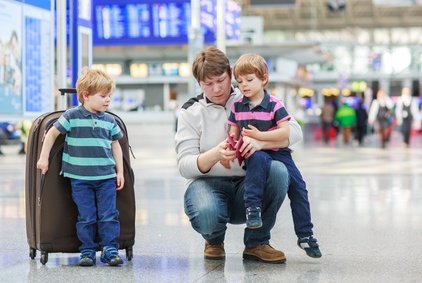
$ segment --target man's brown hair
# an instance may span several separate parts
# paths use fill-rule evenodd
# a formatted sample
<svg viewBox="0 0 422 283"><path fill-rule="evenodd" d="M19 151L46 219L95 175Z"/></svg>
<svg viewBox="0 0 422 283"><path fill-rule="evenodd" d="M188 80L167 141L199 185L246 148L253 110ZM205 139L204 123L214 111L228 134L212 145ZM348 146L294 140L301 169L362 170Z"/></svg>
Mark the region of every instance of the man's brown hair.
<svg viewBox="0 0 422 283"><path fill-rule="evenodd" d="M222 51L215 47L208 47L197 54L193 62L192 67L192 73L195 78L198 82L203 81L207 78L216 76L220 76L226 72L231 78L231 70L229 60L225 54Z"/></svg>

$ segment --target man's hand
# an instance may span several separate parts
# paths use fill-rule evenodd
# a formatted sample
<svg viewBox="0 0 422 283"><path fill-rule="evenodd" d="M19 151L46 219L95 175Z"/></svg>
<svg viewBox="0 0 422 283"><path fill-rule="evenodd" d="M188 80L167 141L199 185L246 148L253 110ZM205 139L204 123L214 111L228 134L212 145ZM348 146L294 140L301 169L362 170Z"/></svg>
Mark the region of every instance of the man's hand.
<svg viewBox="0 0 422 283"><path fill-rule="evenodd" d="M240 147L239 150L241 154L242 157L246 158L250 157L253 153L262 149L262 147L261 142L253 138L249 137L244 137L243 139L243 143Z"/></svg>
<svg viewBox="0 0 422 283"><path fill-rule="evenodd" d="M231 168L230 164L230 160L220 160L220 164L224 166L225 168L229 169Z"/></svg>

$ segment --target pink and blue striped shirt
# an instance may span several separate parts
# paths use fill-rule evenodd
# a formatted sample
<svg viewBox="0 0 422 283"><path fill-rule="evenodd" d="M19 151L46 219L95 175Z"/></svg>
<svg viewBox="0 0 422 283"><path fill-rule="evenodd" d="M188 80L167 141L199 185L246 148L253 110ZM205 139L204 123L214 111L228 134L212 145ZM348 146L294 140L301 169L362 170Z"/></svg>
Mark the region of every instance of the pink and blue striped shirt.
<svg viewBox="0 0 422 283"><path fill-rule="evenodd" d="M248 98L244 96L233 103L228 121L228 125L237 125L241 131L249 125L251 125L262 131L267 131L276 129L281 122L289 121L291 118L284 105L279 99L271 95L265 90L264 98L260 104L252 108L250 106Z"/></svg>

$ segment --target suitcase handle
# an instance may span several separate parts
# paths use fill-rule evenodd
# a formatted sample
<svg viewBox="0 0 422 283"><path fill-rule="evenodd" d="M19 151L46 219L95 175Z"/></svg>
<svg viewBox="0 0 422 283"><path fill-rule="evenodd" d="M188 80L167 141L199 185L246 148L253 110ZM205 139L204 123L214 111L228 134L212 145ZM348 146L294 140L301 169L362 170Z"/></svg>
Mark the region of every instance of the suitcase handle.
<svg viewBox="0 0 422 283"><path fill-rule="evenodd" d="M38 203L38 206L42 205L41 204L41 199L44 187L45 179L45 174L41 174L41 180L40 193L37 199Z"/></svg>
<svg viewBox="0 0 422 283"><path fill-rule="evenodd" d="M62 88L57 90L61 91L60 92L62 96L66 94L66 93L71 94L77 93L77 92L76 88Z"/></svg>

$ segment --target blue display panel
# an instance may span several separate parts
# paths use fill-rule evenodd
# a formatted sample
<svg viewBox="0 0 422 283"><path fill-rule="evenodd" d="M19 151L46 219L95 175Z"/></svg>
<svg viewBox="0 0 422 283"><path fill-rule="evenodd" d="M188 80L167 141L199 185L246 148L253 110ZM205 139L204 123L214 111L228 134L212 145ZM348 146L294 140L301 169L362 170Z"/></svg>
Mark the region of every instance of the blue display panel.
<svg viewBox="0 0 422 283"><path fill-rule="evenodd" d="M31 5L40 8L48 10L52 9L51 8L51 1L53 0L15 0L18 2L22 2L20 3Z"/></svg>
<svg viewBox="0 0 422 283"><path fill-rule="evenodd" d="M171 0L167 1L149 0L128 0L124 1L112 0L94 0L93 15L93 37L94 45L151 45L158 44L162 45L177 44L187 44L190 24L191 12L190 0ZM216 19L216 0L201 0L201 24L204 36L205 43L211 43L215 42ZM240 7L234 0L227 0L226 24L226 33L229 39L239 39Z"/></svg>
<svg viewBox="0 0 422 283"><path fill-rule="evenodd" d="M41 75L42 75L40 68L41 64L41 35L38 31L40 30L41 26L41 20L27 17L25 19L25 28L27 32L25 43L27 49L25 53L25 57L26 65L25 74L27 87L26 88L26 93L28 97L25 104L26 111L31 112L40 112L43 110L42 103L43 96L41 95L42 91L41 86L39 83L42 79Z"/></svg>
<svg viewBox="0 0 422 283"><path fill-rule="evenodd" d="M24 19L23 23L23 27L25 31L23 55L24 63L24 114L37 115L44 112L53 110L54 106L53 90L54 58L54 54L52 46L53 31L51 27L52 17L52 12L33 7L25 6L23 15Z"/></svg>
<svg viewBox="0 0 422 283"><path fill-rule="evenodd" d="M106 3L98 3L104 1L94 1L94 45L119 45L168 44L183 44L187 42L188 28L187 23L190 23L190 5L188 1L183 0L181 1L169 1L165 3L138 1L133 1L120 4L124 1L113 1L117 4Z"/></svg>

